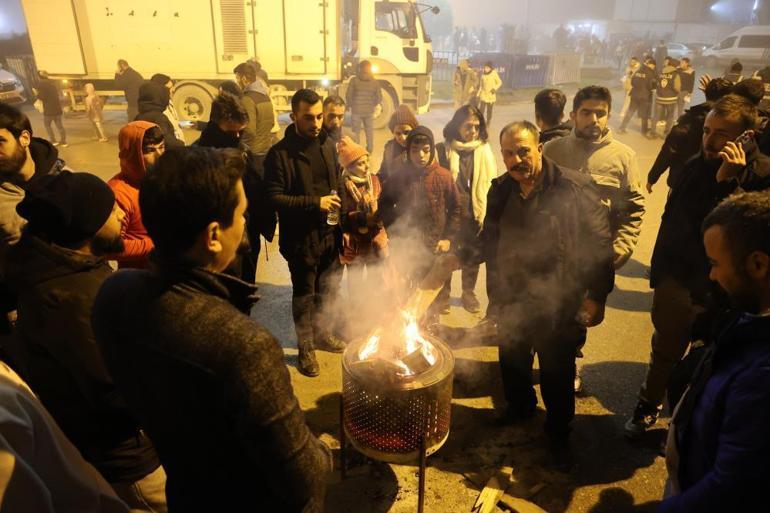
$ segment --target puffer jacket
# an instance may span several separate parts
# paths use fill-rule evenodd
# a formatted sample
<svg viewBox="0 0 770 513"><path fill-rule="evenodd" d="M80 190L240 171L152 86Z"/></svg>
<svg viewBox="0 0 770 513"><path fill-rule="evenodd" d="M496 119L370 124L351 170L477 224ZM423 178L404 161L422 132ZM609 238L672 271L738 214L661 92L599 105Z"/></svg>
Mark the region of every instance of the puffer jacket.
<svg viewBox="0 0 770 513"><path fill-rule="evenodd" d="M352 78L349 84L346 95L346 104L353 115L370 116L374 114L376 107L382 103L382 95L380 83L373 76L367 75L360 75Z"/></svg>
<svg viewBox="0 0 770 513"><path fill-rule="evenodd" d="M479 92L478 97L481 102L488 103L495 103L497 98L497 92L502 85L502 81L496 69L492 69L490 73L481 72L479 82Z"/></svg>
<svg viewBox="0 0 770 513"><path fill-rule="evenodd" d="M139 190L140 184L146 173L142 150L142 142L145 131L157 125L144 121L136 121L128 124L121 129L118 139L119 145L119 154L121 171L107 182L112 189L118 205L125 214L125 218L122 229L122 236L125 248L123 253L111 257L118 261L119 267L124 268L146 268L149 263L149 255L154 245L143 224L139 203Z"/></svg>
<svg viewBox="0 0 770 513"><path fill-rule="evenodd" d="M185 142L181 140L177 139L175 130L165 113L169 105L170 99L169 91L165 86L151 81L143 83L139 90L139 94L138 105L139 113L136 117L135 121L146 121L157 125L163 133L165 142L167 148L185 146Z"/></svg>

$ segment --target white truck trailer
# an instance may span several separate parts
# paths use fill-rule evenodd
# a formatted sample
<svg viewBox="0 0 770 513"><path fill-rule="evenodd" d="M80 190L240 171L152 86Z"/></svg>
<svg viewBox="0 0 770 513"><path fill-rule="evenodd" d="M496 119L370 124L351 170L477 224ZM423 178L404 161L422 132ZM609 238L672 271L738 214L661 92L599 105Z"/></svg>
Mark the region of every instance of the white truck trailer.
<svg viewBox="0 0 770 513"><path fill-rule="evenodd" d="M343 94L359 60L369 59L383 90L383 109L376 125L383 126L399 103L409 104L418 114L428 111L431 95L432 47L419 13L431 7L409 0L131 0L22 0L37 67L77 91L86 82L94 82L98 89L116 89L112 83L118 59L125 59L147 79L154 73L165 73L177 82L173 100L181 118L188 120L208 119L210 104L220 82L234 78L232 70L239 63L254 57L269 74L272 98L278 110L289 110L288 99L293 91L306 86L316 89L323 95L336 91Z"/></svg>

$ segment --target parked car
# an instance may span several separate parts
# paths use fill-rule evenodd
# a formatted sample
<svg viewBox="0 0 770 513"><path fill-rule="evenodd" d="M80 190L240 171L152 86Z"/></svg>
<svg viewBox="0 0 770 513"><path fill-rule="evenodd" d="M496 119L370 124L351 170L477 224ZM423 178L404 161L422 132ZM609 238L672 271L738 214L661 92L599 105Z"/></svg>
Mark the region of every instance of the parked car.
<svg viewBox="0 0 770 513"><path fill-rule="evenodd" d="M703 57L705 64L709 67L715 67L728 64L735 59L745 64L766 64L770 59L770 25L755 25L742 28L734 32L717 44L703 51Z"/></svg>
<svg viewBox="0 0 770 513"><path fill-rule="evenodd" d="M691 49L686 45L682 43L675 42L671 42L666 44L667 50L667 55L674 58L679 59L686 57L692 59L693 53Z"/></svg>
<svg viewBox="0 0 770 513"><path fill-rule="evenodd" d="M26 101L25 90L20 80L14 75L0 66L0 101L13 104L18 103L22 103Z"/></svg>

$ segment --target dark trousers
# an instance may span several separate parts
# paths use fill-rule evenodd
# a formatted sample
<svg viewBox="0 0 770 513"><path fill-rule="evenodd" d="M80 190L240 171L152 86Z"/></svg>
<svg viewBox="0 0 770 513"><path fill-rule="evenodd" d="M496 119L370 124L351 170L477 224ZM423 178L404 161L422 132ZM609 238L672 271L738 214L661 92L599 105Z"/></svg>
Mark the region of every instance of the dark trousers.
<svg viewBox="0 0 770 513"><path fill-rule="evenodd" d="M577 348L585 343L586 330L573 321L564 321L561 325L554 328L550 323L545 323L538 328L524 330L508 329L501 329L502 337L516 337L500 340L499 359L505 397L509 408L513 411L524 412L533 408L537 401L533 383L532 370L535 353L539 359L541 392L545 404L546 412L545 431L552 438L563 438L569 435L571 421L575 413L574 381L575 375L575 361ZM526 332L532 336L526 337L520 335Z"/></svg>
<svg viewBox="0 0 770 513"><path fill-rule="evenodd" d="M638 113L641 121L641 130L642 134L646 134L649 129L650 105L650 98L644 98L642 99L631 97L628 110L627 110L620 127L621 130L625 130L630 121L635 113Z"/></svg>
<svg viewBox="0 0 770 513"><path fill-rule="evenodd" d="M669 103L656 102L656 113L653 126L653 132L657 131L657 123L662 120L666 121L664 136L668 134L672 128L677 106L675 102Z"/></svg>
<svg viewBox="0 0 770 513"><path fill-rule="evenodd" d="M311 265L305 257L292 258L288 263L293 287L292 304L292 312L299 344L310 342L329 335L333 327L334 313L330 311L336 298L341 276L342 267L339 260L339 254L336 236L333 232L322 237L320 243L320 255Z"/></svg>
<svg viewBox="0 0 770 513"><path fill-rule="evenodd" d="M479 108L484 118L485 122L488 127L491 125L492 116L493 116L494 103L489 103L481 101L479 104Z"/></svg>
<svg viewBox="0 0 770 513"><path fill-rule="evenodd" d="M241 279L247 283L254 284L256 280L256 274L260 249L260 242L258 234L255 238L249 237L249 243L250 249L242 255L241 266Z"/></svg>
<svg viewBox="0 0 770 513"><path fill-rule="evenodd" d="M479 265L474 262L478 261L474 252L476 250L478 235L480 228L478 222L472 217L466 215L461 219L460 230L452 244L453 246L452 251L457 254L460 259L461 265L461 272L462 292L474 292L476 286L479 273ZM452 278L451 274L438 296L436 301L448 301L451 293L451 284ZM468 206L471 211L473 206Z"/></svg>
<svg viewBox="0 0 770 513"><path fill-rule="evenodd" d="M62 120L62 114L50 116L48 115L44 115L44 124L50 141L53 143L57 142L52 126L53 122L56 126L59 133L59 142L66 145L66 132Z"/></svg>

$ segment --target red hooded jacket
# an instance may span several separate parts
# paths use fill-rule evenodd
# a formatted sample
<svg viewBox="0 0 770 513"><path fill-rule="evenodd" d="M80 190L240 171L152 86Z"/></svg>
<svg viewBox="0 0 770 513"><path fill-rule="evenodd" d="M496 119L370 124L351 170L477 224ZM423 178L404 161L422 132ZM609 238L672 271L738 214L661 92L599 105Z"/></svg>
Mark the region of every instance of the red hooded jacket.
<svg viewBox="0 0 770 513"><path fill-rule="evenodd" d="M118 262L120 268L146 268L149 263L149 254L154 246L143 224L139 204L139 185L146 172L142 150L142 143L145 132L156 125L145 121L134 121L126 125L120 130L118 138L119 146L119 155L121 171L107 182L115 194L117 204L125 213L125 218L122 229L122 236L125 248L124 252L113 256Z"/></svg>

